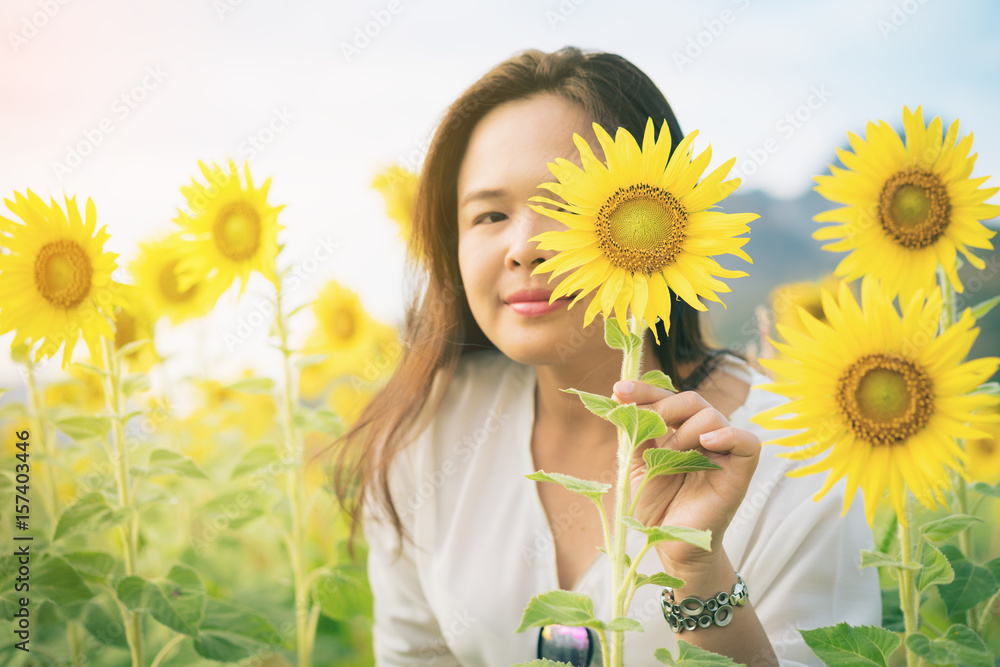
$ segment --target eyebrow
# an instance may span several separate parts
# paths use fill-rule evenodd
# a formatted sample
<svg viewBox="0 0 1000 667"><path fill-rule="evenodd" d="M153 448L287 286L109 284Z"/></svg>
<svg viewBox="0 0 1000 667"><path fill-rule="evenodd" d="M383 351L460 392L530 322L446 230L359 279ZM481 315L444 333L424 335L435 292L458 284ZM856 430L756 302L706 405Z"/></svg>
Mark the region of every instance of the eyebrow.
<svg viewBox="0 0 1000 667"><path fill-rule="evenodd" d="M494 199L502 197L507 194L505 190L501 189L483 189L471 192L464 197L460 204L463 207L472 201L486 199Z"/></svg>

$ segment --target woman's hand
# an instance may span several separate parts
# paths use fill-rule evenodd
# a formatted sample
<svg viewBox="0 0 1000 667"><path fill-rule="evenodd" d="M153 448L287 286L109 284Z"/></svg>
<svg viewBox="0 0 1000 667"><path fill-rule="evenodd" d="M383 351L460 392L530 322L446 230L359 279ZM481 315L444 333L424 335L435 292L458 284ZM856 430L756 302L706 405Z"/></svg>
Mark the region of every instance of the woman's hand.
<svg viewBox="0 0 1000 667"><path fill-rule="evenodd" d="M668 428L666 436L645 441L637 447L631 465L629 494L633 496L647 469L642 452L653 447L684 451L693 449L703 454L722 469L660 476L650 479L643 491L635 512L635 517L647 526L677 525L712 531L712 551L708 552L682 542L668 541L655 545L662 561L690 566L697 563L710 563L722 553L722 537L743 499L758 463L761 444L760 439L750 431L731 426L726 418L697 393L692 391L676 393L636 380L631 391L623 394L624 382L615 383L614 398L620 403L635 403L640 409L651 409L662 417Z"/></svg>

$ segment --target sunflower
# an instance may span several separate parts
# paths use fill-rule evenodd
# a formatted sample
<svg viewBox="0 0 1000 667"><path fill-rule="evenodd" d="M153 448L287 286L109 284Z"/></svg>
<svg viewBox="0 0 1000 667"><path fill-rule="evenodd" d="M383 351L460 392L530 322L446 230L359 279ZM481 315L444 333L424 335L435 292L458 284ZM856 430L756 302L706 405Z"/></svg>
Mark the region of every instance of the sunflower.
<svg viewBox="0 0 1000 667"><path fill-rule="evenodd" d="M147 372L159 358L154 345L154 319L141 291L133 285L120 285L126 303L115 311L115 329L114 344L116 349L120 350L133 343L144 342L126 351L123 359L130 372Z"/></svg>
<svg viewBox="0 0 1000 667"><path fill-rule="evenodd" d="M993 249L989 240L995 233L978 222L1000 214L1000 206L985 203L999 188L979 188L989 177L969 178L977 155L969 155L973 139L971 133L957 142L958 120L952 123L942 141L942 120L936 117L925 127L920 106L914 114L904 107L903 116L906 144L885 121L867 124L866 141L849 132L852 152L838 148L837 155L847 169L831 166L831 175L817 176L815 189L827 199L847 205L815 216L815 221L841 223L816 230L812 237L821 240L839 239L822 247L831 251L851 251L837 266L835 274L853 280L869 273L881 279L891 296L899 294L905 303L918 287L928 291L934 288L936 269L939 264L958 293L964 290L957 273L957 250L975 267L982 270L986 263L967 248Z"/></svg>
<svg viewBox="0 0 1000 667"><path fill-rule="evenodd" d="M828 275L820 281L807 281L782 284L772 290L769 296L769 300L774 314L773 322L803 330L804 326L798 314L798 307L803 308L816 319L822 322L827 322L823 309L820 290L825 289L833 294L838 292L841 279L833 275Z"/></svg>
<svg viewBox="0 0 1000 667"><path fill-rule="evenodd" d="M106 401L101 377L92 371L74 363L66 370L71 378L65 381L47 384L44 391L45 404L49 406L68 406L74 408L84 414L92 414L103 411L106 407Z"/></svg>
<svg viewBox="0 0 1000 667"><path fill-rule="evenodd" d="M613 309L620 326L625 330L627 307L656 334L655 319L660 318L669 332L672 291L698 310L708 310L698 297L723 303L716 293L732 291L714 276L733 277L747 276L746 272L723 269L711 256L729 253L753 263L741 248L750 239L733 237L749 230L747 223L759 217L753 213L733 214L707 210L739 187L740 179L723 180L735 162L734 157L699 181L711 158L711 147L692 160L692 143L698 132L692 132L679 143L671 156L671 138L665 120L656 141L651 117L647 121L641 150L628 130L618 128L615 140L597 123L592 124L608 164L600 163L585 140L575 133L573 138L582 159L583 170L562 157L547 165L559 182L539 185L565 200L565 204L539 195L531 198L560 210L535 205L531 208L564 224L570 229L534 236L539 248L561 251L537 267L533 273L552 272L549 281L566 271L574 271L554 289L549 302L581 290L569 308L593 291L597 291L585 314L585 327L600 313L607 320Z"/></svg>
<svg viewBox="0 0 1000 667"><path fill-rule="evenodd" d="M137 258L129 267L144 297L149 301L150 309L156 317L165 316L174 324L206 315L215 304L222 292L210 293L205 284L196 282L181 290L176 271L181 260L190 249L187 243L177 233L154 241L139 244L140 251Z"/></svg>
<svg viewBox="0 0 1000 667"><path fill-rule="evenodd" d="M327 404L343 421L345 425L349 426L354 424L364 409L371 401L376 391L354 376L350 381L338 382L332 389L327 399Z"/></svg>
<svg viewBox="0 0 1000 667"><path fill-rule="evenodd" d="M418 181L417 174L398 166L391 166L377 173L370 186L382 193L384 199L388 216L398 224L400 234L404 241L409 242L412 235L413 223L413 207Z"/></svg>
<svg viewBox="0 0 1000 667"><path fill-rule="evenodd" d="M190 241L177 267L178 287L182 291L190 288L196 283L204 283L208 293L223 293L239 277L241 296L252 271L256 271L277 285L276 260L278 251L277 234L284 227L277 223L277 215L285 206L272 207L266 202L270 178L259 188L254 187L248 164L244 163L245 187L242 183L235 161L229 160L230 174L215 165L210 168L200 161L199 166L209 185L204 185L193 180L193 186L181 188L190 209L191 214L180 211L176 221Z"/></svg>
<svg viewBox="0 0 1000 667"><path fill-rule="evenodd" d="M985 482L990 484L994 484L1000 481L1000 423L988 423L981 428L986 433L986 437L978 437L967 440L965 444L965 449L968 455L970 463L968 470L972 479Z"/></svg>
<svg viewBox="0 0 1000 667"><path fill-rule="evenodd" d="M1000 357L983 358L962 363L978 335L971 309L966 309L958 322L937 336L942 306L941 291L933 290L925 300L923 290L917 290L898 315L890 296L875 278L863 279L861 309L845 283L840 284L838 304L827 290L822 291L823 309L829 321L823 324L804 309L798 310L807 332L778 324L786 343L774 343L788 358L760 362L777 373L780 381L759 386L793 399L756 415L750 421L770 429L806 429L798 433L778 438L768 443L788 446L809 445L803 449L778 455L789 459L807 459L830 449L826 458L788 473L797 477L827 470L831 471L815 499L822 497L840 478L847 477L843 512L847 511L859 485L864 493L867 519L871 525L879 498L886 487L900 521L907 521L904 510L907 487L928 509L945 502L943 492L949 488L949 467L967 475L961 465L968 457L953 438L977 438L987 435L977 426L1000 419L975 410L1000 402L1000 398L986 394L968 394L1000 367Z"/></svg>
<svg viewBox="0 0 1000 667"><path fill-rule="evenodd" d="M303 354L328 354L322 362L304 368L300 376L300 392L304 398L313 398L321 394L332 380L343 375L356 374L372 382L394 368L400 349L396 342L398 337L395 329L377 321L366 312L357 294L332 280L323 289L311 307L316 320L316 326L303 345Z"/></svg>
<svg viewBox="0 0 1000 667"><path fill-rule="evenodd" d="M0 238L4 252L0 256L0 335L16 329L12 348L26 341L33 345L42 341L35 355L35 362L43 357L53 357L65 343L62 367L68 367L76 344L81 336L96 359L101 352L101 339L114 336L109 317L120 300L112 288L111 274L115 270L117 254L103 251L104 245L109 237L102 228L96 231L96 209L91 199L86 200L85 221L81 217L75 198L66 198L65 212L53 198L48 206L35 194L28 189L27 198L15 192L15 201L4 199L8 209L22 220L24 225L0 217Z"/></svg>

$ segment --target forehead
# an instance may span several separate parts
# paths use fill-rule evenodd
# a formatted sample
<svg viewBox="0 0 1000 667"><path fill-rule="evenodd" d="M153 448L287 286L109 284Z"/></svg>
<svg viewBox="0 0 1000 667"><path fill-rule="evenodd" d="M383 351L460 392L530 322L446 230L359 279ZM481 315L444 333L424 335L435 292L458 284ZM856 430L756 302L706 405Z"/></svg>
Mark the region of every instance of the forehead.
<svg viewBox="0 0 1000 667"><path fill-rule="evenodd" d="M553 179L546 164L558 157L566 158L579 165L581 161L572 139L573 133L579 134L593 146L596 142L589 120L582 106L553 94L541 94L528 98L504 103L488 112L478 123L471 134L459 172L458 193L460 202L464 192L482 188L516 187L520 181L531 182L531 187Z"/></svg>

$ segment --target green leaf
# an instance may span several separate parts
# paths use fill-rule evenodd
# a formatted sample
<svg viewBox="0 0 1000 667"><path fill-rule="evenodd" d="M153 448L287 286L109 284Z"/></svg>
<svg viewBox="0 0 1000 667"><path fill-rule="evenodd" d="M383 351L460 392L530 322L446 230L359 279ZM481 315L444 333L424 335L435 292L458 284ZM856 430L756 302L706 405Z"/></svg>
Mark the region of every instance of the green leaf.
<svg viewBox="0 0 1000 667"><path fill-rule="evenodd" d="M637 432L635 442L638 444L652 438L657 438L666 435L667 429L665 422L659 414L654 411L647 409L639 409L637 414L638 418Z"/></svg>
<svg viewBox="0 0 1000 667"><path fill-rule="evenodd" d="M198 626L204 615L206 600L204 585L196 571L185 565L175 565L164 580L154 583L134 575L123 578L118 584L117 593L122 603L131 610L146 609L155 620L180 633L197 638L199 634Z"/></svg>
<svg viewBox="0 0 1000 667"><path fill-rule="evenodd" d="M143 348L152 343L152 342L149 338L132 341L121 347L116 350L116 355L118 359L122 359L131 354L138 352Z"/></svg>
<svg viewBox="0 0 1000 667"><path fill-rule="evenodd" d="M335 620L346 621L358 616L371 617L373 601L372 594L368 581L366 567L358 564L344 564L331 568L328 573L318 578L314 587L313 596L320 604L322 613Z"/></svg>
<svg viewBox="0 0 1000 667"><path fill-rule="evenodd" d="M28 413L25 405L20 403L12 402L8 402L1 406L0 407L0 419L17 418L27 417Z"/></svg>
<svg viewBox="0 0 1000 667"><path fill-rule="evenodd" d="M963 514L955 514L930 521L921 527L921 532L926 539L938 542L943 541L961 532L976 523L981 523L982 519L971 515Z"/></svg>
<svg viewBox="0 0 1000 667"><path fill-rule="evenodd" d="M931 665L961 665L965 667L993 667L994 663L993 655L982 640L973 630L961 624L951 626L941 637L931 640L925 635L917 633L907 637L906 644L916 655Z"/></svg>
<svg viewBox="0 0 1000 667"><path fill-rule="evenodd" d="M550 624L557 624L577 627L582 626L603 629L605 624L594 616L593 601L589 596L565 590L555 590L534 596L529 602L524 612L519 626L515 632L521 632L532 627L539 627Z"/></svg>
<svg viewBox="0 0 1000 667"><path fill-rule="evenodd" d="M236 479L244 475L264 469L266 473L275 476L291 467L282 462L278 446L274 443L260 444L245 452L230 474L230 480Z"/></svg>
<svg viewBox="0 0 1000 667"><path fill-rule="evenodd" d="M85 440L91 438L103 438L110 430L111 423L109 419L104 417L90 417L80 416L62 419L55 422L56 427L72 439L77 440Z"/></svg>
<svg viewBox="0 0 1000 667"><path fill-rule="evenodd" d="M869 550L862 550L860 553L860 562L859 569L863 569L873 567L887 567L900 569L919 570L922 566L917 563L912 563L905 565L896 557L879 551Z"/></svg>
<svg viewBox="0 0 1000 667"><path fill-rule="evenodd" d="M124 627L122 624L121 615L117 607L109 608L108 598L104 596L93 598L82 611L82 622L87 631L100 643L110 646L115 646L127 650L128 646Z"/></svg>
<svg viewBox="0 0 1000 667"><path fill-rule="evenodd" d="M271 393L274 389L274 381L270 378L263 377L259 378L248 378L235 382L226 388L233 391L251 394L264 394Z"/></svg>
<svg viewBox="0 0 1000 667"><path fill-rule="evenodd" d="M106 371L91 364L86 363L82 362L73 362L69 365L73 366L77 366L101 377L109 376L110 374Z"/></svg>
<svg viewBox="0 0 1000 667"><path fill-rule="evenodd" d="M681 541L706 550L711 550L711 530L698 530L683 526L659 526L636 528L641 532L647 535L648 544L652 545L666 541Z"/></svg>
<svg viewBox="0 0 1000 667"><path fill-rule="evenodd" d="M567 393L572 393L578 395L585 407L594 414L606 420L608 412L620 406L613 398L581 391L579 390L570 388L561 390Z"/></svg>
<svg viewBox="0 0 1000 667"><path fill-rule="evenodd" d="M715 469L722 469L717 464L713 463L701 453L693 450L679 451L660 448L649 448L642 453L647 466L646 476L650 477Z"/></svg>
<svg viewBox="0 0 1000 667"><path fill-rule="evenodd" d="M42 558L37 565L32 565L30 585L31 594L47 598L58 605L63 606L92 598L94 594L78 571L63 558L56 556Z"/></svg>
<svg viewBox="0 0 1000 667"><path fill-rule="evenodd" d="M293 364L295 368L300 369L316 365L321 363L331 356L328 354L324 353L322 354L316 354L301 356L294 361Z"/></svg>
<svg viewBox="0 0 1000 667"><path fill-rule="evenodd" d="M128 375L124 380L122 384L122 391L125 396L130 396L138 392L144 392L149 391L151 387L151 383L148 375L136 373Z"/></svg>
<svg viewBox="0 0 1000 667"><path fill-rule="evenodd" d="M644 374L640 380L641 382L649 384L674 392L678 391L675 386L674 386L670 377L659 370L651 370Z"/></svg>
<svg viewBox="0 0 1000 667"><path fill-rule="evenodd" d="M613 318L607 318L604 320L605 330L605 342L610 348L624 351L629 346L630 342L629 338L630 334L623 332L618 322Z"/></svg>
<svg viewBox="0 0 1000 667"><path fill-rule="evenodd" d="M633 446L637 444L636 440L638 424L638 407L634 404L622 404L607 413L605 418L613 423L626 433Z"/></svg>
<svg viewBox="0 0 1000 667"><path fill-rule="evenodd" d="M678 657L676 662L669 651L663 647L655 650L654 655L655 659L667 665L679 667L731 667L740 664L727 657L706 650L678 639Z"/></svg>
<svg viewBox="0 0 1000 667"><path fill-rule="evenodd" d="M343 432L343 421L336 413L326 408L311 408L300 406L295 411L293 419L296 426L307 431L313 431L337 437Z"/></svg>
<svg viewBox="0 0 1000 667"><path fill-rule="evenodd" d="M208 480L208 476L195 462L185 455L170 449L159 448L150 452L149 467L154 470L158 469L168 473L175 473L184 477Z"/></svg>
<svg viewBox="0 0 1000 667"><path fill-rule="evenodd" d="M636 583L636 588L645 585L653 585L674 588L679 588L685 584L683 580L662 572L651 575L637 574Z"/></svg>
<svg viewBox="0 0 1000 667"><path fill-rule="evenodd" d="M872 626L853 627L843 622L836 625L812 630L799 630L809 648L829 667L857 667L868 666L887 667L889 656L899 647L901 640L897 634L883 628Z"/></svg>
<svg viewBox="0 0 1000 667"><path fill-rule="evenodd" d="M1000 295L999 295L982 302L972 307L972 315L976 320L980 319L992 310L1000 301Z"/></svg>
<svg viewBox="0 0 1000 667"><path fill-rule="evenodd" d="M644 626L637 620L627 617L618 617L606 624L605 630L608 632L623 631L633 631L644 632Z"/></svg>
<svg viewBox="0 0 1000 667"><path fill-rule="evenodd" d="M954 579L950 583L939 585L938 590L941 597L945 604L948 616L960 614L974 607L978 603L987 599L997 590L997 582L990 570L974 564L966 560L961 560L951 563L954 573Z"/></svg>
<svg viewBox="0 0 1000 667"><path fill-rule="evenodd" d="M215 598L206 598L205 614L199 629L199 636L194 642L195 652L208 659L225 662L236 662L259 652L265 644L274 647L280 647L290 650L292 646L288 637L283 638L271 621L257 611Z"/></svg>
<svg viewBox="0 0 1000 667"><path fill-rule="evenodd" d="M981 495L989 497L1000 497L1000 481L994 486L992 486L983 482L976 482L972 487L973 490Z"/></svg>
<svg viewBox="0 0 1000 667"><path fill-rule="evenodd" d="M921 592L933 585L947 584L953 581L955 573L952 567L942 552L931 544L924 542L921 554L922 569L917 574L916 581L917 589Z"/></svg>
<svg viewBox="0 0 1000 667"><path fill-rule="evenodd" d="M107 583L107 579L114 567L116 561L112 555L104 552L94 551L81 551L64 554L63 558L78 571L84 580L99 583Z"/></svg>
<svg viewBox="0 0 1000 667"><path fill-rule="evenodd" d="M557 483L568 490L588 497L596 502L600 502L600 498L611 488L610 484L588 480L584 480L560 473L549 473L541 470L525 476L526 478L536 481L544 481Z"/></svg>
<svg viewBox="0 0 1000 667"><path fill-rule="evenodd" d="M114 526L125 520L130 514L130 508L112 508L101 493L94 491L80 498L72 505L64 510L58 521L53 540L58 540L66 536L82 532L94 532Z"/></svg>

